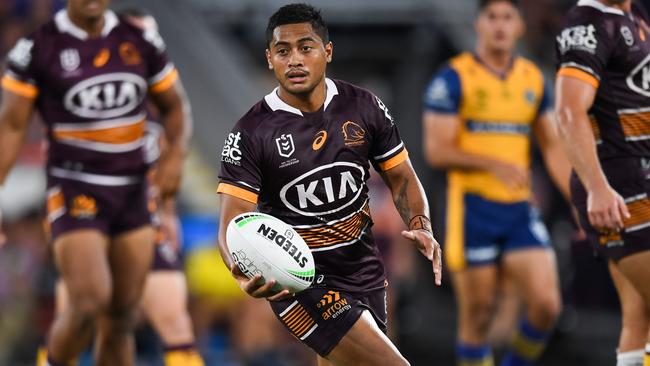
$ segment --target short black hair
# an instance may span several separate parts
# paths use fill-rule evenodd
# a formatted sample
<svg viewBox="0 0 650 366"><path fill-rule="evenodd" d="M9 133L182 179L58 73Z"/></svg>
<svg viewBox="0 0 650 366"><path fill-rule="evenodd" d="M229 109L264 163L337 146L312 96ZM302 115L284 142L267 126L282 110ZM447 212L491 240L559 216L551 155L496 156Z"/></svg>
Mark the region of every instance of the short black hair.
<svg viewBox="0 0 650 366"><path fill-rule="evenodd" d="M267 45L269 45L273 38L273 33L276 27L287 24L310 23L313 30L317 33L324 43L329 43L329 34L328 29L321 15L319 10L310 5L303 3L295 3L280 7L270 18L266 30Z"/></svg>
<svg viewBox="0 0 650 366"><path fill-rule="evenodd" d="M140 7L123 7L125 8L120 8L117 12L118 15L124 17L130 17L143 18L149 16L151 16L151 13L145 9Z"/></svg>
<svg viewBox="0 0 650 366"><path fill-rule="evenodd" d="M490 4L494 2L501 1L505 1L510 3L517 8L519 8L519 4L520 5L518 0L479 0L479 11L481 11Z"/></svg>

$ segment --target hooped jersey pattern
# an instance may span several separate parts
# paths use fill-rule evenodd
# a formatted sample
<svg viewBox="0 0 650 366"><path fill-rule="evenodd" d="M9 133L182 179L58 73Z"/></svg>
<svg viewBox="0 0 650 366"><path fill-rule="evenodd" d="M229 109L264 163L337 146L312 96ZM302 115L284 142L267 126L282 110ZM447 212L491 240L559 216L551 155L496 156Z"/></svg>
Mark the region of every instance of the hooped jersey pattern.
<svg viewBox="0 0 650 366"><path fill-rule="evenodd" d="M355 291L384 287L384 268L370 230L372 222L368 208L368 190L367 183L371 163L378 170L388 170L407 160L407 154L392 117L381 100L369 92L344 82L326 79L327 93L324 107L318 112L306 113L292 107L282 101L275 90L254 106L235 126L227 138L222 151L219 193L232 195L257 204L260 211L274 216L293 226L307 242L315 257L318 284Z"/></svg>
<svg viewBox="0 0 650 366"><path fill-rule="evenodd" d="M650 157L650 30L646 13L634 4L629 14L615 8L609 7L595 0L581 0L568 13L566 24L556 39L558 66L558 75L580 79L597 89L596 97L590 112L591 121L600 159L635 156L640 157Z"/></svg>
<svg viewBox="0 0 650 366"><path fill-rule="evenodd" d="M156 31L150 30L144 31L121 20L110 10L104 14L104 27L99 37L90 38L87 33L72 23L65 10L60 10L53 19L30 36L20 39L8 55L8 66L1 82L3 88L21 96L35 99L35 105L47 127L49 144L48 173L52 176L106 186L117 186L135 183L142 180L146 167L143 149L146 119L144 102L147 94L165 91L174 84L178 76L176 69L166 56L164 43Z"/></svg>

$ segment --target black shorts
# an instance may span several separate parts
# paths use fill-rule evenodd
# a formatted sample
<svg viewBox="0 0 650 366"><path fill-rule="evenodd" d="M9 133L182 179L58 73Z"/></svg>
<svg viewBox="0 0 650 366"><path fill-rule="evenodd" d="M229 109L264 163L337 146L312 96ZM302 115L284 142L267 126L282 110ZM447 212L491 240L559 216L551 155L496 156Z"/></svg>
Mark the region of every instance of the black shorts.
<svg viewBox="0 0 650 366"><path fill-rule="evenodd" d="M70 231L82 229L96 229L110 237L147 225L151 224L151 216L147 206L147 184L144 178L141 182L122 186L110 186L98 185L67 179L47 176L47 219L51 233L52 242L62 234Z"/></svg>
<svg viewBox="0 0 650 366"><path fill-rule="evenodd" d="M270 302L272 310L289 332L323 357L327 356L347 333L360 317L363 311L369 310L381 330L386 334L387 328L387 316L386 289L382 288L362 293L350 293L337 289L317 287L305 290L288 300Z"/></svg>
<svg viewBox="0 0 650 366"><path fill-rule="evenodd" d="M625 220L625 228L619 232L607 231L598 231L589 224L587 212L587 193L575 173L571 176L571 191L572 201L578 211L581 226L585 229L589 239L598 256L614 260L643 251L650 250L650 159L638 158L617 158L601 162L602 167L609 182L613 189L624 198L631 217Z"/></svg>

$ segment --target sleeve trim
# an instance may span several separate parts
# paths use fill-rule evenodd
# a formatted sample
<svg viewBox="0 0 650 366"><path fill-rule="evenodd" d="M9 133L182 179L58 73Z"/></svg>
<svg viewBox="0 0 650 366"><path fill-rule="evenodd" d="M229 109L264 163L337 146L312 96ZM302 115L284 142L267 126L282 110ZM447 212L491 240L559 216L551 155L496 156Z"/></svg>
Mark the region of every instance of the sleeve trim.
<svg viewBox="0 0 650 366"><path fill-rule="evenodd" d="M404 147L403 141L402 143L401 141L398 145L389 151L381 155L373 157L374 160L380 160L390 156L398 151L402 148Z"/></svg>
<svg viewBox="0 0 650 366"><path fill-rule="evenodd" d="M379 166L383 172L391 169L399 165L408 159L408 153L406 149L403 149L401 152L388 160L379 164Z"/></svg>
<svg viewBox="0 0 650 366"><path fill-rule="evenodd" d="M598 89L600 82L597 77L590 73L581 69L576 68L571 66L565 66L561 67L557 74L559 76L564 76L574 78L582 81L587 83L596 89Z"/></svg>
<svg viewBox="0 0 650 366"><path fill-rule="evenodd" d="M28 98L36 98L40 90L34 85L18 80L14 78L9 75L3 75L1 82L2 89L3 88L21 96Z"/></svg>
<svg viewBox="0 0 650 366"><path fill-rule="evenodd" d="M245 189L226 183L220 183L217 189L217 193L230 195L241 199L254 204L257 204L258 200L258 195Z"/></svg>
<svg viewBox="0 0 650 366"><path fill-rule="evenodd" d="M167 90L177 81L179 76L177 69L173 68L161 79L150 86L149 91L152 93L158 93L163 92Z"/></svg>

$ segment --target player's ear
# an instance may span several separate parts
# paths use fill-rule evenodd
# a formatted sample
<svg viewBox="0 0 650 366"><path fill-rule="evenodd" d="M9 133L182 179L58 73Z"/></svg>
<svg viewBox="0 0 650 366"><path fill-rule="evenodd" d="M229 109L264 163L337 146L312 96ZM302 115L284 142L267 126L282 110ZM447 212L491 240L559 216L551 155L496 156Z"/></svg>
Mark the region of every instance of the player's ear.
<svg viewBox="0 0 650 366"><path fill-rule="evenodd" d="M326 44L325 43L325 47L326 59L329 64L332 60L333 54L333 44L331 41Z"/></svg>
<svg viewBox="0 0 650 366"><path fill-rule="evenodd" d="M267 60L268 68L271 70L273 70L273 65L271 61L271 53L269 49L266 49L265 51L265 55Z"/></svg>

